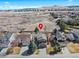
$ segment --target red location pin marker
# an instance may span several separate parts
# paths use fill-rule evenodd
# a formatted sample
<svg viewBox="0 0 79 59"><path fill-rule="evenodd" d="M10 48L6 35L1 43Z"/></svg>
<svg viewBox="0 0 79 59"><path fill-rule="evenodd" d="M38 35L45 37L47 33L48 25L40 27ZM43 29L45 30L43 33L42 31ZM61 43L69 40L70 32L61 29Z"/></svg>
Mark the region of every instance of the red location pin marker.
<svg viewBox="0 0 79 59"><path fill-rule="evenodd" d="M39 24L38 26L40 30L43 28L43 24Z"/></svg>

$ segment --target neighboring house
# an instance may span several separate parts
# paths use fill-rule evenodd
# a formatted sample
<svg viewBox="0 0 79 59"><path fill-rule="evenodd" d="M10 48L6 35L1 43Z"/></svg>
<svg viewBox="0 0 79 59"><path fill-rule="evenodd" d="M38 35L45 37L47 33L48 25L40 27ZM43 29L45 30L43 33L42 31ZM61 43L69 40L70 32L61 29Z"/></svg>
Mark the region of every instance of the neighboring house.
<svg viewBox="0 0 79 59"><path fill-rule="evenodd" d="M67 33L66 35L65 33L66 39L71 41L75 40L75 39L72 33Z"/></svg>
<svg viewBox="0 0 79 59"><path fill-rule="evenodd" d="M77 15L78 14L71 12L73 13L69 13L68 16L72 17L76 17Z"/></svg>
<svg viewBox="0 0 79 59"><path fill-rule="evenodd" d="M27 47L30 43L31 38L31 34L27 33L22 33L18 34L15 38L15 41L19 43L17 44L21 43L23 45L21 46L26 46L27 44Z"/></svg>
<svg viewBox="0 0 79 59"><path fill-rule="evenodd" d="M66 38L63 32L57 31L56 33L56 37L58 41L61 40L61 41L65 41L66 39Z"/></svg>
<svg viewBox="0 0 79 59"><path fill-rule="evenodd" d="M64 32L57 31L56 34L56 36L57 40L61 47L65 47L66 45L66 38L64 34Z"/></svg>
<svg viewBox="0 0 79 59"><path fill-rule="evenodd" d="M37 45L37 46L39 49L44 48L46 47L46 43L47 39L45 34L39 33L35 36L35 42Z"/></svg>
<svg viewBox="0 0 79 59"><path fill-rule="evenodd" d="M38 33L37 35L37 39L40 39L38 38L42 39L47 40L46 35L42 33Z"/></svg>
<svg viewBox="0 0 79 59"><path fill-rule="evenodd" d="M6 32L1 34L0 35L0 48L4 48L8 47L9 41L10 43L9 38L11 37L12 33Z"/></svg>
<svg viewBox="0 0 79 59"><path fill-rule="evenodd" d="M59 43L61 47L67 46L66 45L66 38L63 32L61 32L57 30L58 31L53 32L55 33L51 35L51 40L52 46L55 46L57 42L58 43Z"/></svg>
<svg viewBox="0 0 79 59"><path fill-rule="evenodd" d="M78 29L75 29L71 30L71 32L73 35L76 41L79 42L79 30Z"/></svg>

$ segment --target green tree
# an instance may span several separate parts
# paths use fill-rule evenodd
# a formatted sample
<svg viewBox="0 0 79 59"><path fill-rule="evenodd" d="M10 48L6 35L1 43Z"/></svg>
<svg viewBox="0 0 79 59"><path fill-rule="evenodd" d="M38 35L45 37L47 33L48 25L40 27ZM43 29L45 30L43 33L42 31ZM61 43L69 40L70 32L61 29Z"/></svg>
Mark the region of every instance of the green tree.
<svg viewBox="0 0 79 59"><path fill-rule="evenodd" d="M69 28L69 25L68 25L62 21L60 21L59 24L58 24L61 30L64 31L64 30Z"/></svg>
<svg viewBox="0 0 79 59"><path fill-rule="evenodd" d="M36 26L34 32L37 33L39 32L39 30Z"/></svg>
<svg viewBox="0 0 79 59"><path fill-rule="evenodd" d="M34 41L31 41L29 47L30 52L34 52L37 48L37 46Z"/></svg>
<svg viewBox="0 0 79 59"><path fill-rule="evenodd" d="M64 30L69 28L67 24L63 23L62 25L63 29Z"/></svg>

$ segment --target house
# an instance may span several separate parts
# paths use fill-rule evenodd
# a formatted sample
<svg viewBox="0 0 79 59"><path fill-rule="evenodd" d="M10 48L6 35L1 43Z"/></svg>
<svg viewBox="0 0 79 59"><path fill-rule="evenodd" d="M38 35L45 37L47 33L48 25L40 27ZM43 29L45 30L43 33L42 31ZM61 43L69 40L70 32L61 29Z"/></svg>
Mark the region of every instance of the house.
<svg viewBox="0 0 79 59"><path fill-rule="evenodd" d="M20 45L21 46L28 46L30 43L31 38L31 34L29 33L20 33L16 35L15 40L14 40L12 45L16 46Z"/></svg>
<svg viewBox="0 0 79 59"><path fill-rule="evenodd" d="M53 46L57 45L55 44L57 43L62 47L66 46L66 38L64 34L64 33L57 30L54 32L55 33L51 35L51 45Z"/></svg>
<svg viewBox="0 0 79 59"><path fill-rule="evenodd" d="M67 40L72 41L76 40L75 39L72 33L66 33L65 35Z"/></svg>
<svg viewBox="0 0 79 59"><path fill-rule="evenodd" d="M12 34L13 33L7 32L2 33L4 32L0 33L0 49L3 48L9 47L8 46L8 45L10 41L9 40Z"/></svg>
<svg viewBox="0 0 79 59"><path fill-rule="evenodd" d="M78 14L71 12L73 13L68 13L68 16L72 17L76 17L77 15Z"/></svg>
<svg viewBox="0 0 79 59"><path fill-rule="evenodd" d="M64 32L57 31L56 34L56 36L57 40L61 47L65 47L66 45L66 38L64 34Z"/></svg>
<svg viewBox="0 0 79 59"><path fill-rule="evenodd" d="M40 33L36 34L36 35L34 39L36 44L39 49L41 49L46 47L46 43L47 39L45 34Z"/></svg>
<svg viewBox="0 0 79 59"><path fill-rule="evenodd" d="M72 33L76 41L79 42L79 30L77 29L72 29L70 32Z"/></svg>
<svg viewBox="0 0 79 59"><path fill-rule="evenodd" d="M58 41L65 41L66 40L65 36L63 32L57 31L56 33L56 37Z"/></svg>

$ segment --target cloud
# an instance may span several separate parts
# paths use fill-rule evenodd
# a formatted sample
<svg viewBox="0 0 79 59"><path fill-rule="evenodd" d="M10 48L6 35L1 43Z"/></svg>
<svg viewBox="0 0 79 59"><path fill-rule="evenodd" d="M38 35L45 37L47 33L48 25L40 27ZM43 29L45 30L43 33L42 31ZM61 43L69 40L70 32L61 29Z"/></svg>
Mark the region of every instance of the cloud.
<svg viewBox="0 0 79 59"><path fill-rule="evenodd" d="M37 8L42 6L26 6L14 5L3 5L5 6L0 6L0 9L4 10L13 9L18 9L29 8Z"/></svg>
<svg viewBox="0 0 79 59"><path fill-rule="evenodd" d="M31 6L24 5L20 5L14 4L10 2L6 2L8 1L4 2L3 1L3 5L0 5L0 9L3 10L14 9L18 9L29 8L33 8L42 7L40 6L33 6L29 5Z"/></svg>
<svg viewBox="0 0 79 59"><path fill-rule="evenodd" d="M75 0L68 0L68 3L65 5L69 5L67 6L72 5L73 5L73 1Z"/></svg>
<svg viewBox="0 0 79 59"><path fill-rule="evenodd" d="M9 4L9 2L4 2L4 4Z"/></svg>

